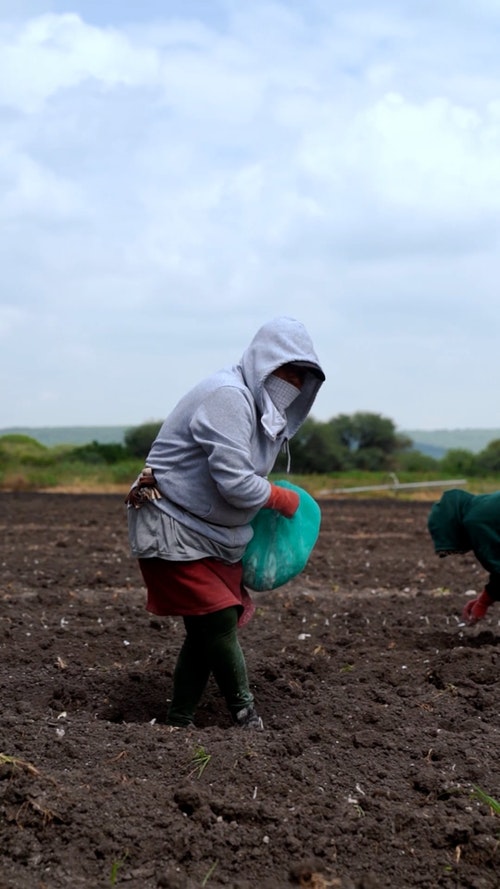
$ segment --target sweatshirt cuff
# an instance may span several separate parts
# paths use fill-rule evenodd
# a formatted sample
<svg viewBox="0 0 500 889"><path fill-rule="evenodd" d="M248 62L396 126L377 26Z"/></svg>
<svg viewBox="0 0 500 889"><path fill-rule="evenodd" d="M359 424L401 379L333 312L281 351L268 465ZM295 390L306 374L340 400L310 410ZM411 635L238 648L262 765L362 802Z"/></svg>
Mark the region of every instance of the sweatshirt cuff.
<svg viewBox="0 0 500 889"><path fill-rule="evenodd" d="M485 587L486 591L492 600L496 601L500 601L500 575L496 574L490 574L489 580Z"/></svg>

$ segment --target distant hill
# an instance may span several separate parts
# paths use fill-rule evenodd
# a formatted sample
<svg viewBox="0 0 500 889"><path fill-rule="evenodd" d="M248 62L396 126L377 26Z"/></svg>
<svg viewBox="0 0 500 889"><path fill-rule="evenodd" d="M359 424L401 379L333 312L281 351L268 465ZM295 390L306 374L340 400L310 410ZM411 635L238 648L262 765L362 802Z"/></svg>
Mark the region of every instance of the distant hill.
<svg viewBox="0 0 500 889"><path fill-rule="evenodd" d="M123 444L125 432L133 426L82 426L80 427L15 427L0 429L0 436L10 434L21 434L31 437L47 447L63 444L67 444L76 446L88 444L95 441L101 444Z"/></svg>
<svg viewBox="0 0 500 889"><path fill-rule="evenodd" d="M434 459L439 460L445 456L447 449L443 447L441 447L412 439L413 443L413 449L421 453Z"/></svg>
<svg viewBox="0 0 500 889"><path fill-rule="evenodd" d="M439 459L450 449L463 449L473 453L479 453L492 441L500 439L500 429L479 429L467 428L462 429L414 430L402 430L402 433L413 441L415 449Z"/></svg>

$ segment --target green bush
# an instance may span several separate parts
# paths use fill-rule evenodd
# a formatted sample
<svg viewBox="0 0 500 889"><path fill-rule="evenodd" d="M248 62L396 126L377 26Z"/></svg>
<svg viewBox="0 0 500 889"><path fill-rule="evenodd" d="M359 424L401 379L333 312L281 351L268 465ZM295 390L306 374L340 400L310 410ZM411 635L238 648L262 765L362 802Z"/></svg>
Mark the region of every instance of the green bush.
<svg viewBox="0 0 500 889"><path fill-rule="evenodd" d="M0 437L0 459L7 462L13 458L17 460L32 459L48 451L48 449L38 441L28 436L19 434L7 434Z"/></svg>
<svg viewBox="0 0 500 889"><path fill-rule="evenodd" d="M115 443L103 444L93 441L93 442L73 449L67 456L73 461L93 465L102 465L104 464L113 465L129 457L130 453L128 449L121 444Z"/></svg>
<svg viewBox="0 0 500 889"><path fill-rule="evenodd" d="M131 485L139 474L143 466L143 461L129 459L116 464L110 468L110 477L113 483L116 484Z"/></svg>
<svg viewBox="0 0 500 889"><path fill-rule="evenodd" d="M420 472L435 471L439 469L439 462L432 456L424 454L416 450L409 450L397 454L396 459L396 467L397 471L416 472Z"/></svg>
<svg viewBox="0 0 500 889"><path fill-rule="evenodd" d="M144 461L148 454L152 444L157 435L162 424L162 421L152 421L127 430L124 437L126 447L131 455L140 458Z"/></svg>
<svg viewBox="0 0 500 889"><path fill-rule="evenodd" d="M479 453L476 458L477 467L480 474L500 473L500 440L494 440L489 443L488 446Z"/></svg>
<svg viewBox="0 0 500 889"><path fill-rule="evenodd" d="M470 451L463 449L450 449L440 461L440 466L443 473L453 476L456 475L464 476L464 477L477 475L478 466L476 456Z"/></svg>

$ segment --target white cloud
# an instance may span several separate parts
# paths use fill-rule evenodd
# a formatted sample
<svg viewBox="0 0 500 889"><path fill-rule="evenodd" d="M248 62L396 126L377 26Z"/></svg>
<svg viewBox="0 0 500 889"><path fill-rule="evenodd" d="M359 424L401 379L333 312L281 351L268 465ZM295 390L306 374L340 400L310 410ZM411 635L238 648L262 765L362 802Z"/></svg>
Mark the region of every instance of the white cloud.
<svg viewBox="0 0 500 889"><path fill-rule="evenodd" d="M26 319L26 313L22 310L13 306L4 306L0 305L0 338L15 337L17 332L21 329Z"/></svg>
<svg viewBox="0 0 500 889"><path fill-rule="evenodd" d="M500 320L497 296L500 180L500 67L494 35L500 12L483 1L481 22L471 1L425 11L416 2L275 2L182 4L108 7L80 0L72 13L60 11L56 0L37 16L33 5L15 8L0 24L0 260L3 272L0 321L2 379L12 375L4 410L6 424L134 422L157 415L203 373L237 358L258 325L281 311L302 317L314 335L331 379L317 403L323 417L370 407L411 428L429 425L438 413L452 425L491 424L491 394L481 380L496 378L495 357L484 347ZM460 368L464 353L481 354L481 366ZM434 403L435 375L447 397ZM86 394L71 397L85 379Z"/></svg>
<svg viewBox="0 0 500 889"><path fill-rule="evenodd" d="M3 44L0 56L0 103L28 112L40 111L44 103L61 90L71 90L90 79L97 81L103 88L147 86L158 78L158 60L154 49L133 46L125 35L111 29L102 29L86 24L78 14L70 13L61 15L47 14L28 21L22 25L4 27L0 33L0 40Z"/></svg>
<svg viewBox="0 0 500 889"><path fill-rule="evenodd" d="M0 199L0 214L6 219L21 218L25 221L33 215L41 222L43 218L57 219L74 216L85 211L85 203L77 183L66 181L52 170L47 168L33 158L23 153L12 145L4 145L0 144L0 169L4 185Z"/></svg>

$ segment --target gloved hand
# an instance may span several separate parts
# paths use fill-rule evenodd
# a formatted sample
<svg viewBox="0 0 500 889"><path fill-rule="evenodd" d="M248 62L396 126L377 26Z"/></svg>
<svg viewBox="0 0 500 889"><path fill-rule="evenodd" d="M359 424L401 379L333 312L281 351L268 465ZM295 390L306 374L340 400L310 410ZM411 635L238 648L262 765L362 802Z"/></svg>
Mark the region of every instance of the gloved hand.
<svg viewBox="0 0 500 889"><path fill-rule="evenodd" d="M488 609L493 603L495 600L490 597L488 593L484 590L479 597L468 602L465 606L462 613L462 617L465 622L470 625L473 625L485 617Z"/></svg>
<svg viewBox="0 0 500 889"><path fill-rule="evenodd" d="M271 492L268 501L264 504L265 508L274 509L287 518L292 518L299 506L300 500L299 495L294 491L290 489L271 484Z"/></svg>
<svg viewBox="0 0 500 889"><path fill-rule="evenodd" d="M133 506L136 510L140 508L148 501L161 499L161 494L157 487L153 471L149 466L144 468L133 484L124 502L129 506Z"/></svg>

